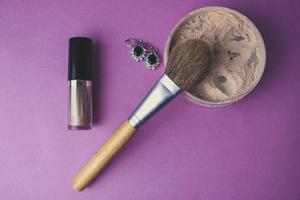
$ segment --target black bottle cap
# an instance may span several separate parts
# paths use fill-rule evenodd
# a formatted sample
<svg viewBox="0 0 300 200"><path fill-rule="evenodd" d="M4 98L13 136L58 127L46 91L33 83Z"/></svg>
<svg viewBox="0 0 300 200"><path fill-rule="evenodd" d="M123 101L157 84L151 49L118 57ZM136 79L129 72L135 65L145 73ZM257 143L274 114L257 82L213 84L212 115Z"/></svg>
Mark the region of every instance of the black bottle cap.
<svg viewBox="0 0 300 200"><path fill-rule="evenodd" d="M69 48L68 69L68 80L92 80L92 40L88 38L82 37L73 37L69 39Z"/></svg>

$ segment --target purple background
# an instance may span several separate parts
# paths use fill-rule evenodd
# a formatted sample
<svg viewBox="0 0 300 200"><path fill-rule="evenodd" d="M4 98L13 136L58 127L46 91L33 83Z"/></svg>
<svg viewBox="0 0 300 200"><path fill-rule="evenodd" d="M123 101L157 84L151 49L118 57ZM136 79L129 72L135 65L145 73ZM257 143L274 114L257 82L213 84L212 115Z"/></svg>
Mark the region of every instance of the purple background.
<svg viewBox="0 0 300 200"><path fill-rule="evenodd" d="M300 107L299 76L300 16L298 0L261 0L257 1L237 0L197 0L109 1L22 1L0 0L0 76L1 80L0 99L0 199L15 200L23 199L64 200L95 199L108 200L159 199L172 200L193 199L226 200L238 199L249 200L293 200L300 199ZM74 192L71 187L71 179L114 130L132 111L154 82L163 72L163 68L149 72L142 64L131 61L123 41L130 36L144 39L151 42L163 51L165 42L172 28L178 20L191 10L210 5L226 6L237 10L249 17L255 23L265 39L267 54L266 70L261 81L255 90L242 100L230 106L221 108L209 108L199 107L178 98L140 129L139 133L91 186L82 193ZM67 55L68 39L72 36L89 36L95 41L95 65L100 69L95 72L95 109L97 114L93 131L67 131Z"/></svg>

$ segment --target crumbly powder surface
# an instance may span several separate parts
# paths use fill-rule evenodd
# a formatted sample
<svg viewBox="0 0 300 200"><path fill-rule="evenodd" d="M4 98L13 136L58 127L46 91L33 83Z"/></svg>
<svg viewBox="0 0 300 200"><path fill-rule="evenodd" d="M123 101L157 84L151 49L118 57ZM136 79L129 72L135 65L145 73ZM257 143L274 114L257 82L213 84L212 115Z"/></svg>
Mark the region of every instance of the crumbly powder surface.
<svg viewBox="0 0 300 200"><path fill-rule="evenodd" d="M265 52L263 42L257 30L251 22L245 17L235 12L228 9L212 8L207 9L203 9L190 13L186 19L175 31L170 44L170 50L178 43L191 38L198 38L207 42L211 49L213 61L211 67L211 71L204 81L203 81L189 91L194 96L203 100L213 102L223 102L238 98L249 91L259 80L263 71L265 59Z"/></svg>

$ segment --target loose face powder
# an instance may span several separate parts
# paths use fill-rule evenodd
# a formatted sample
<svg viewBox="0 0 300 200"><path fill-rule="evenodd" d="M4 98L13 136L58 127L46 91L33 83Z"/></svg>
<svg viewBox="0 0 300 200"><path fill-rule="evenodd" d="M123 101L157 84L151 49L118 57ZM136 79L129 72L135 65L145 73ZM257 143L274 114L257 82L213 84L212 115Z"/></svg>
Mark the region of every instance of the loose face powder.
<svg viewBox="0 0 300 200"><path fill-rule="evenodd" d="M210 72L204 80L189 91L185 92L184 96L188 99L200 105L213 106L217 106L226 105L242 98L253 89L260 79L264 70L265 62L265 47L260 33L251 21L241 14L228 8L220 7L206 7L192 12L179 21L173 30L166 44L164 55L166 61L171 50L176 44L188 39L194 38L198 38L206 42L210 46L212 54L213 61Z"/></svg>

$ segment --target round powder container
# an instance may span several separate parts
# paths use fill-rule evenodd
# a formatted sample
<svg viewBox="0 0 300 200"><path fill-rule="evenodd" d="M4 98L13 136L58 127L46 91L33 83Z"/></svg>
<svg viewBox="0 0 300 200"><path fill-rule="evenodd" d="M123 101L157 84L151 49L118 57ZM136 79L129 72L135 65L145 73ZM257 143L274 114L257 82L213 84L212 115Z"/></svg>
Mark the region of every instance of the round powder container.
<svg viewBox="0 0 300 200"><path fill-rule="evenodd" d="M223 7L205 7L191 12L181 19L172 30L165 46L164 59L166 64L170 52L175 45L185 40L197 38L206 42L210 47L212 54L212 59L211 70L205 79L189 91L183 92L183 96L190 101L199 105L208 106L222 106L230 104L237 101L247 95L257 84L261 78L264 70L266 57L265 46L261 35L256 27L247 17L236 11Z"/></svg>

